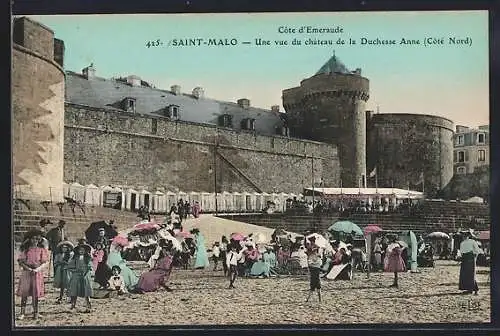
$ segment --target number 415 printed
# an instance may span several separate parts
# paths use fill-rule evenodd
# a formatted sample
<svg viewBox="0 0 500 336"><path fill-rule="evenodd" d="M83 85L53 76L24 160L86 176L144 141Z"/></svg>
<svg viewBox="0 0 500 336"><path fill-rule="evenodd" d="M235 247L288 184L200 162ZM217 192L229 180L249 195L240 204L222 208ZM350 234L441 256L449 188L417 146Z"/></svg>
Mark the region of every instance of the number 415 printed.
<svg viewBox="0 0 500 336"><path fill-rule="evenodd" d="M463 311L475 311L480 309L480 301L471 299L467 300L464 300L459 302L459 308Z"/></svg>

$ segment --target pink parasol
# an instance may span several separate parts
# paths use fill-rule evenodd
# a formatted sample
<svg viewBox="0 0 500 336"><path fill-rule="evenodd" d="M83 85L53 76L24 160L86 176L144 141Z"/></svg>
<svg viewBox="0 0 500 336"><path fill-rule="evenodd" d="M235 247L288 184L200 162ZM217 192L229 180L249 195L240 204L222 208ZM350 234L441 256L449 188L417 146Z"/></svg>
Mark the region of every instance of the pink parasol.
<svg viewBox="0 0 500 336"><path fill-rule="evenodd" d="M245 239L245 236L241 233L234 233L231 235L231 239L235 240L236 241L241 241Z"/></svg>
<svg viewBox="0 0 500 336"><path fill-rule="evenodd" d="M363 229L365 235L372 233L376 233L377 232L382 231L382 227L381 229L379 226L372 224L371 224L367 226Z"/></svg>
<svg viewBox="0 0 500 336"><path fill-rule="evenodd" d="M112 243L118 245L125 247L129 245L129 241L128 238L120 235L119 235L114 238L113 237Z"/></svg>
<svg viewBox="0 0 500 336"><path fill-rule="evenodd" d="M193 236L192 234L186 231L180 231L176 232L176 237L188 238L192 238Z"/></svg>
<svg viewBox="0 0 500 336"><path fill-rule="evenodd" d="M147 222L145 223L139 223L135 225L134 224L133 230L136 231L155 230L159 230L160 228L160 226L154 222Z"/></svg>

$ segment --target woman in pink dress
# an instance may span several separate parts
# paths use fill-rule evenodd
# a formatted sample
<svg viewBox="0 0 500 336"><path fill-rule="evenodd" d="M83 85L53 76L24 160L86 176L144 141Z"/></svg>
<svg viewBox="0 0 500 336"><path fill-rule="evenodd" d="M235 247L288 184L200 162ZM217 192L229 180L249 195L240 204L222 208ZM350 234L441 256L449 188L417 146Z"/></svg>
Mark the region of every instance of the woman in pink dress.
<svg viewBox="0 0 500 336"><path fill-rule="evenodd" d="M44 282L44 276L42 270L49 260L48 250L41 245L41 240L42 234L36 231L28 232L20 249L20 253L17 260L22 270L20 277L16 294L21 297L21 311L18 317L19 320L24 319L28 297L32 297L33 311L33 316L36 320L42 316L39 313L39 298L44 297L45 293Z"/></svg>
<svg viewBox="0 0 500 336"><path fill-rule="evenodd" d="M161 240L160 245L162 249L160 253L160 256L156 263L155 267L149 271L142 274L137 285L137 291L140 293L149 292L153 292L157 290L161 287L164 287L168 292L172 291L168 286L168 281L171 273L173 257L171 253L172 247L172 243Z"/></svg>
<svg viewBox="0 0 500 336"><path fill-rule="evenodd" d="M390 240L391 242L387 248L386 252L386 256L384 262L384 271L394 273L394 282L390 287L398 288L398 272L406 272L406 266L404 261L401 255L403 250L401 245L396 242L396 236L392 236Z"/></svg>

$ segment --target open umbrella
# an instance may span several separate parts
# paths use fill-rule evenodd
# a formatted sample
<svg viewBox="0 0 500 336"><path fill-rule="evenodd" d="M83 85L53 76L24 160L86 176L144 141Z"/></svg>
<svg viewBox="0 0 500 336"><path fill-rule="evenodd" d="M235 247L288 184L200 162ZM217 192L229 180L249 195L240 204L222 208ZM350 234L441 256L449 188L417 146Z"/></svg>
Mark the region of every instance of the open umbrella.
<svg viewBox="0 0 500 336"><path fill-rule="evenodd" d="M100 221L98 222L94 222L90 224L90 225L85 232L85 237L90 245L92 245L99 240L99 229L104 228L105 232L105 236L109 239L112 239L118 235L118 232L110 225L109 225L104 221Z"/></svg>
<svg viewBox="0 0 500 336"><path fill-rule="evenodd" d="M319 247L328 250L333 250L329 242L326 238L321 235L317 233L313 233L307 236L306 237L307 242L311 237L314 237L315 239L315 244Z"/></svg>
<svg viewBox="0 0 500 336"><path fill-rule="evenodd" d="M154 222L141 222L133 226L134 231L141 231L156 230L160 229L160 225Z"/></svg>
<svg viewBox="0 0 500 336"><path fill-rule="evenodd" d="M450 239L450 236L448 234L441 232L433 232L428 235L429 238L446 239Z"/></svg>
<svg viewBox="0 0 500 336"><path fill-rule="evenodd" d="M231 239L232 239L236 241L241 241L245 239L245 235L244 235L241 233L235 233L231 234Z"/></svg>
<svg viewBox="0 0 500 336"><path fill-rule="evenodd" d="M113 244L125 247L127 247L129 244L130 243L127 237L120 235L118 235L113 238L112 243Z"/></svg>
<svg viewBox="0 0 500 336"><path fill-rule="evenodd" d="M348 221L339 221L331 225L328 229L328 231L338 232L342 232L348 234L354 233L356 235L363 235L363 232L359 226L352 222Z"/></svg>
<svg viewBox="0 0 500 336"><path fill-rule="evenodd" d="M383 230L379 226L372 224L370 224L364 228L364 234L367 235L371 233L375 233Z"/></svg>

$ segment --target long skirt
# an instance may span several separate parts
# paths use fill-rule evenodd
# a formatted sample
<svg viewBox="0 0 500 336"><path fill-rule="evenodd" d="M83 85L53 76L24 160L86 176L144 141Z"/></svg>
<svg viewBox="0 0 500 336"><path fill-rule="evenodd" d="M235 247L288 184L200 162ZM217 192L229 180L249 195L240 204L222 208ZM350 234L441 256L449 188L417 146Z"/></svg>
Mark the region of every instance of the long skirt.
<svg viewBox="0 0 500 336"><path fill-rule="evenodd" d="M310 290L313 291L317 289L321 289L320 274L321 269L317 267L309 267L310 279Z"/></svg>
<svg viewBox="0 0 500 336"><path fill-rule="evenodd" d="M157 290L168 281L169 276L170 272L162 269L156 269L145 273L141 275L137 287L138 288L145 292L152 292Z"/></svg>
<svg viewBox="0 0 500 336"><path fill-rule="evenodd" d="M387 272L395 273L404 272L406 271L406 265L401 255L397 254L391 254L387 256L384 262L384 271Z"/></svg>
<svg viewBox="0 0 500 336"><path fill-rule="evenodd" d="M76 272L72 273L69 285L68 296L73 297L93 297L93 291L91 283L91 276L90 272L85 275Z"/></svg>
<svg viewBox="0 0 500 336"><path fill-rule="evenodd" d="M471 253L467 253L462 255L462 260L460 269L459 284L459 290L473 291L477 291L478 287L476 279L476 260L475 256Z"/></svg>
<svg viewBox="0 0 500 336"><path fill-rule="evenodd" d="M29 271L23 270L19 279L18 288L16 294L21 297L31 297L40 298L45 296L44 276L42 272L33 273Z"/></svg>
<svg viewBox="0 0 500 336"><path fill-rule="evenodd" d="M53 282L54 288L65 289L69 288L70 276L70 272L65 269L65 265L58 265L60 266L56 266L54 276Z"/></svg>
<svg viewBox="0 0 500 336"><path fill-rule="evenodd" d="M108 281L112 275L112 272L108 265L104 262L100 262L97 267L96 269L94 278L94 282L98 283L101 287L107 288L109 284Z"/></svg>

